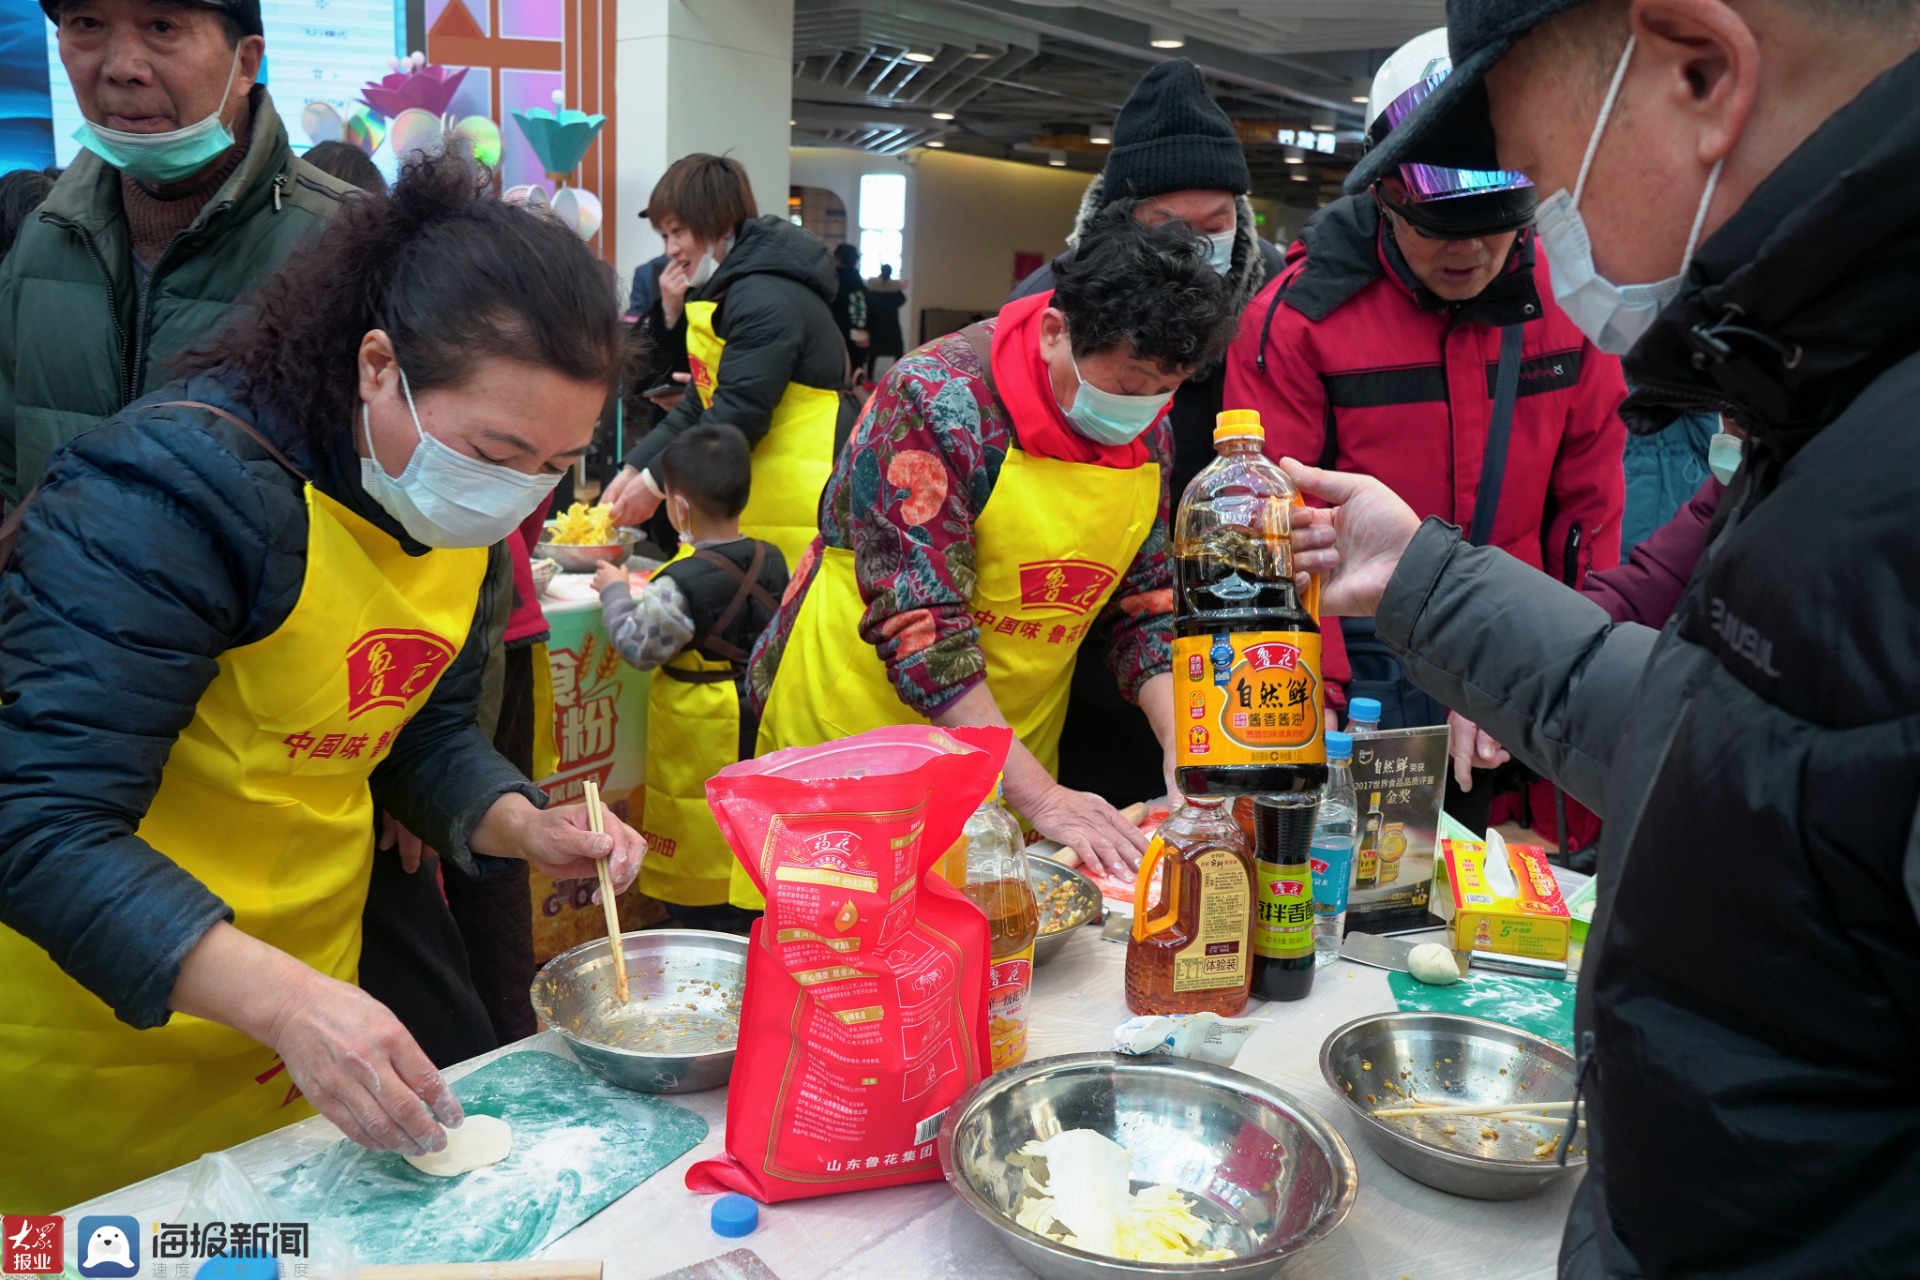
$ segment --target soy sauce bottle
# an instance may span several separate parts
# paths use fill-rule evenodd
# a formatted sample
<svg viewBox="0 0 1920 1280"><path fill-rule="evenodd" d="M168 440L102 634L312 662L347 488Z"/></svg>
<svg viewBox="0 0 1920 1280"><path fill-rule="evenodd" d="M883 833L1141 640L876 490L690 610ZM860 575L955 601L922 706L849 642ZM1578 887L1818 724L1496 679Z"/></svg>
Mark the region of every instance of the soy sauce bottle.
<svg viewBox="0 0 1920 1280"><path fill-rule="evenodd" d="M1252 941L1254 957L1251 994L1266 1000L1297 1000L1310 994L1318 964L1316 959L1311 866L1311 845L1319 803L1317 795L1292 795L1255 800L1256 845L1255 852L1256 902Z"/></svg>
<svg viewBox="0 0 1920 1280"><path fill-rule="evenodd" d="M1320 631L1311 600L1303 600L1294 582L1289 538L1291 511L1300 498L1286 474L1262 454L1264 431L1254 410L1220 412L1214 436L1218 457L1197 475L1183 495L1175 524L1176 615L1174 627L1175 712L1180 733L1176 777L1187 796L1316 796L1326 777Z"/></svg>

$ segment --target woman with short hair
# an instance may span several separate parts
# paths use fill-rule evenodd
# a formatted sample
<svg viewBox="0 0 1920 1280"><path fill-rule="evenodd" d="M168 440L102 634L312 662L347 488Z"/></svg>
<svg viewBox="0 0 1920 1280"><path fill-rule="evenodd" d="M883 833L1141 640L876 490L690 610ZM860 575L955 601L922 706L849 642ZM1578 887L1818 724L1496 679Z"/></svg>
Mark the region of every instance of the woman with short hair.
<svg viewBox="0 0 1920 1280"><path fill-rule="evenodd" d="M820 508L821 534L797 568L784 605L754 654L749 690L763 710L759 750L811 744L890 724L1011 725L1017 739L1006 766L1006 797L1032 827L1118 873L1137 863L1145 840L1106 800L1062 787L1053 779L1068 684L1081 643L1101 643L1125 694L1142 708L1167 751L1173 742L1167 404L1184 379L1219 355L1235 328L1227 288L1209 263L1207 243L1182 222L1143 226L1125 201L1091 225L1074 258L1060 265L1055 289L1007 304L997 318L924 346L890 369L837 465Z"/></svg>
<svg viewBox="0 0 1920 1280"><path fill-rule="evenodd" d="M826 243L781 216L758 216L747 174L736 159L695 153L674 163L655 186L644 214L664 239L669 262L659 278L664 319L674 327L683 315L692 392L630 450L603 498L623 525L651 517L663 497L652 466L673 438L696 423L724 423L739 427L753 445L753 495L741 519L742 534L774 543L793 564L815 535L817 499L833 465L835 443L849 413L842 394L850 375L848 353L830 306L840 288Z"/></svg>
<svg viewBox="0 0 1920 1280"><path fill-rule="evenodd" d="M624 354L616 282L578 238L551 218L491 199L489 178L454 158L412 163L389 197L350 200L311 247L292 255L252 298L245 317L190 359L197 372L130 406L56 452L0 583L0 1123L9 1150L47 1158L0 1160L0 1204L49 1212L302 1118L308 1102L362 1146L418 1154L442 1148L461 1105L390 1010L355 986L377 806L460 865L476 854L527 860L552 877L593 877L605 858L619 888L633 881L644 843L612 814L596 836L581 806L557 808L496 751L474 720L490 638L504 619L504 540L586 448Z"/></svg>

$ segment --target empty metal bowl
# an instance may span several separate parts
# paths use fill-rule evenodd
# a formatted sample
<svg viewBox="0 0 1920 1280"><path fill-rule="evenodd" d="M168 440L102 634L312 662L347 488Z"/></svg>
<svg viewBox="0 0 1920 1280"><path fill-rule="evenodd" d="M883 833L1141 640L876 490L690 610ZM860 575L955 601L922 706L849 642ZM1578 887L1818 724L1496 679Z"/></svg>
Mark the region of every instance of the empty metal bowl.
<svg viewBox="0 0 1920 1280"><path fill-rule="evenodd" d="M631 997L625 1007L617 1004L612 953L605 938L582 944L553 959L538 972L531 988L531 1002L543 1026L562 1034L581 1063L614 1085L649 1093L692 1093L725 1085L730 1077L737 1043L748 939L729 934L698 930L662 929L625 933L622 939Z"/></svg>
<svg viewBox="0 0 1920 1280"><path fill-rule="evenodd" d="M641 535L632 529L616 529L616 542L604 545L575 545L544 541L537 543L534 553L535 558L554 559L563 573L591 573L597 570L600 562L605 561L618 565L625 565Z"/></svg>
<svg viewBox="0 0 1920 1280"><path fill-rule="evenodd" d="M1545 1145L1564 1134L1565 1114L1554 1124L1501 1121L1468 1115L1377 1120L1370 1112L1420 1103L1489 1104L1564 1102L1574 1097L1575 1057L1550 1041L1495 1022L1452 1014L1402 1012L1359 1019L1338 1029L1323 1043L1319 1066L1330 1088L1360 1117L1368 1143L1392 1166L1418 1181L1450 1193L1478 1199L1517 1199L1537 1194L1585 1169L1585 1131L1570 1144L1565 1167Z"/></svg>
<svg viewBox="0 0 1920 1280"><path fill-rule="evenodd" d="M1337 1133L1318 1115L1262 1080L1223 1067L1170 1057L1083 1053L1034 1060L989 1076L956 1102L947 1113L937 1141L943 1172L963 1200L989 1223L1019 1262L1047 1280L1103 1280L1108 1277L1206 1277L1210 1280L1256 1280L1331 1232L1347 1214L1356 1193L1357 1177L1351 1154ZM1196 1214L1214 1225L1205 1243L1234 1253L1230 1260L1187 1264L1133 1263L1085 1251L1018 1226L1014 1218L1024 1193L1023 1169L1007 1160L1029 1141L1080 1128L1095 1129L1131 1151L1134 1189L1170 1183L1191 1196Z"/></svg>
<svg viewBox="0 0 1920 1280"><path fill-rule="evenodd" d="M1040 929L1035 943L1034 964L1041 964L1059 954L1077 928L1104 918L1104 906L1099 888L1080 871L1029 851L1026 855L1031 882L1040 906Z"/></svg>

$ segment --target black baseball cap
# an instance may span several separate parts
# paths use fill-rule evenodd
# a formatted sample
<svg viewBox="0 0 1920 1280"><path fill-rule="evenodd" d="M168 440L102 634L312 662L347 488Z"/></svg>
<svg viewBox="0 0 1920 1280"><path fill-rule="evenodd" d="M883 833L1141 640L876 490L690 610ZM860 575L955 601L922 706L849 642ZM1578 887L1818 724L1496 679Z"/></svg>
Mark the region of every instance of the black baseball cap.
<svg viewBox="0 0 1920 1280"><path fill-rule="evenodd" d="M239 26L242 36L264 36L260 0L182 0L208 8L223 11ZM64 0L40 0L40 6L48 18L57 24Z"/></svg>
<svg viewBox="0 0 1920 1280"><path fill-rule="evenodd" d="M1451 72L1420 104L1416 110L1363 155L1344 183L1347 193L1360 194L1403 164L1414 163L1466 170L1500 169L1483 78L1532 28L1588 0L1448 0L1446 10Z"/></svg>

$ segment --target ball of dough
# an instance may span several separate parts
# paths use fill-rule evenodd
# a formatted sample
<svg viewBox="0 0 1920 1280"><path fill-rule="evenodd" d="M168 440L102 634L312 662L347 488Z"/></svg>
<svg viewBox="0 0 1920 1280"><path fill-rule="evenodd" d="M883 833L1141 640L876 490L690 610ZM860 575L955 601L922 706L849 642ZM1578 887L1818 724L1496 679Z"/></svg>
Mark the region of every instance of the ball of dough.
<svg viewBox="0 0 1920 1280"><path fill-rule="evenodd" d="M1420 982L1435 985L1448 985L1458 982L1462 976L1453 953L1444 945L1436 943L1422 943L1413 947L1408 955L1409 973Z"/></svg>
<svg viewBox="0 0 1920 1280"><path fill-rule="evenodd" d="M505 1121L486 1115L469 1115L459 1127L446 1129L447 1145L442 1151L421 1156L407 1155L403 1157L413 1167L427 1174L442 1177L458 1176L503 1160L512 1151L512 1130Z"/></svg>

